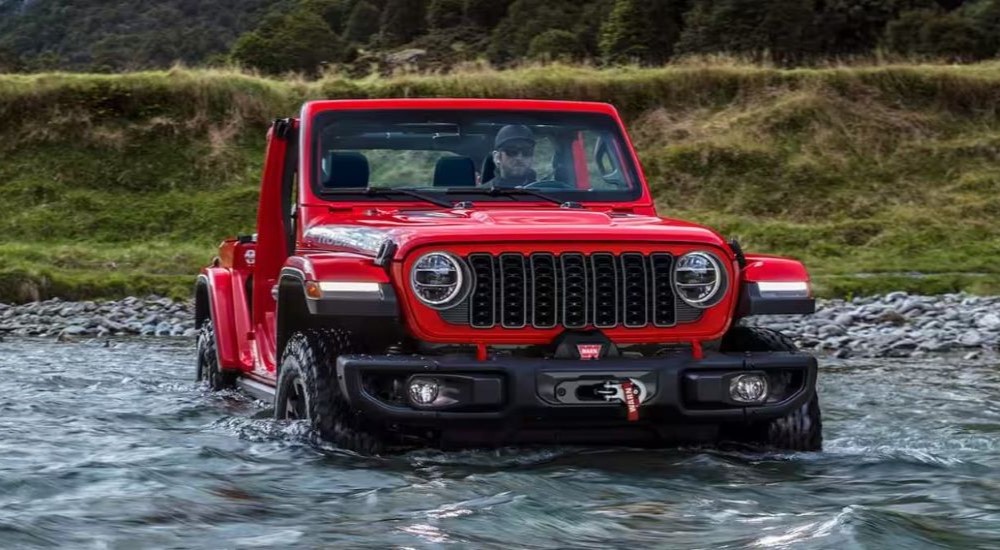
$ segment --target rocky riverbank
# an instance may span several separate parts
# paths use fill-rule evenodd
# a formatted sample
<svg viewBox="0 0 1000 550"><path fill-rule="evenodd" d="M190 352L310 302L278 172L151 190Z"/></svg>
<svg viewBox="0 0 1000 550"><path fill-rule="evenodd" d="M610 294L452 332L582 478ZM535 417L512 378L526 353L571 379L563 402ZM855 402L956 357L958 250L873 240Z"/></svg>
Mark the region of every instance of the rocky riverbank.
<svg viewBox="0 0 1000 550"><path fill-rule="evenodd" d="M837 300L820 301L817 314L809 316L770 316L747 319L743 323L770 327L788 334L804 349L826 352L841 357L906 357L938 352L961 351L972 357L985 351L997 350L1000 339L1000 297L984 297L961 294L933 296L912 296L901 291L886 295L857 298L849 301ZM67 302L56 299L19 305L0 305L0 335L55 337L62 340L117 336L158 336L195 337L193 304L155 296L106 302Z"/></svg>
<svg viewBox="0 0 1000 550"><path fill-rule="evenodd" d="M850 301L840 300L821 301L814 316L765 316L747 319L744 324L765 326L779 330L793 337L802 349L826 351L840 357L914 357L934 352L965 351L968 358L974 358L986 350L996 350L1000 341L1000 297L984 297L961 294L930 296L912 296L902 291L885 295L856 298Z"/></svg>
<svg viewBox="0 0 1000 550"><path fill-rule="evenodd" d="M5 333L20 336L56 337L64 340L91 337L122 336L172 336L193 337L196 333L194 326L193 303L176 301L158 296L149 296L145 298L130 297L119 301L95 302L67 302L57 299L18 305L0 304L0 335Z"/></svg>

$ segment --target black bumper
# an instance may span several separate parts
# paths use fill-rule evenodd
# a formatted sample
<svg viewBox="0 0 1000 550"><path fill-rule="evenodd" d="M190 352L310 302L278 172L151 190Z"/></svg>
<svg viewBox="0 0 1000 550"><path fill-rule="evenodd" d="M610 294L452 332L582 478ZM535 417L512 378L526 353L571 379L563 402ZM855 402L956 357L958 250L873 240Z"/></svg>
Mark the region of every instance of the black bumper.
<svg viewBox="0 0 1000 550"><path fill-rule="evenodd" d="M341 356L336 363L341 391L353 408L384 429L454 440L463 444L499 444L520 442L611 443L643 443L651 440L690 441L713 440L721 425L733 426L782 416L806 403L814 395L817 373L816 359L808 354L783 352L738 354L706 353L704 359L694 359L688 351L666 356L636 359L567 360L498 357L485 361L459 357ZM407 399L389 399L372 391L373 383L394 380L405 388L407 379L415 375L430 377L453 389L456 402L435 408L420 407ZM588 390L606 380L636 380L645 387L647 395L639 408L639 420L629 421L625 403L592 399ZM775 396L760 405L737 404L728 396L731 377L747 373L764 373Z"/></svg>

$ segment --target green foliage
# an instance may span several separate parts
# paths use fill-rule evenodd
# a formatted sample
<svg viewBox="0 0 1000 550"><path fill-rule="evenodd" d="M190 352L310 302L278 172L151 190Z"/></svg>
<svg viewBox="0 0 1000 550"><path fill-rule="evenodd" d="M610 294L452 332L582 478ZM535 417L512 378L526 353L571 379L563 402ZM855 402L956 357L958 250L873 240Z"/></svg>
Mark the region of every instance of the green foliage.
<svg viewBox="0 0 1000 550"><path fill-rule="evenodd" d="M343 33L351 10L352 4L351 0L301 0L301 6L305 9L319 14L333 31L339 35Z"/></svg>
<svg viewBox="0 0 1000 550"><path fill-rule="evenodd" d="M286 15L273 14L265 19L265 24L255 31L248 33L239 39L233 49L232 56L234 60L267 73L276 74L288 71L299 71L309 74L314 74L322 64L339 61L343 55L344 44L317 13L302 8Z"/></svg>
<svg viewBox="0 0 1000 550"><path fill-rule="evenodd" d="M465 0L431 0L427 10L427 21L429 29L444 29L456 27L462 24L464 19L465 4Z"/></svg>
<svg viewBox="0 0 1000 550"><path fill-rule="evenodd" d="M367 44L377 33L379 29L379 22L381 15L377 7L365 0L360 0L352 9L346 23L344 33L344 38L352 43L361 44Z"/></svg>
<svg viewBox="0 0 1000 550"><path fill-rule="evenodd" d="M509 7L513 0L466 0L465 11L467 19L473 24L487 29L491 29L497 26L507 13Z"/></svg>
<svg viewBox="0 0 1000 550"><path fill-rule="evenodd" d="M210 55L226 52L240 34L254 27L269 10L286 11L286 5L295 0L216 0L212 2L193 2L189 0L161 0L153 3L142 0L119 0L115 2L83 2L76 0L33 0L0 17L0 49L8 49L24 60L27 69L118 70L167 67L178 61L196 65Z"/></svg>
<svg viewBox="0 0 1000 550"><path fill-rule="evenodd" d="M424 22L427 16L427 0L387 0L381 15L379 44L388 47L393 47L405 44L420 36L425 30Z"/></svg>
<svg viewBox="0 0 1000 550"><path fill-rule="evenodd" d="M996 55L998 44L995 32L1000 29L996 23L998 16L990 10L984 9L978 12L969 11L978 15L981 19L962 13L953 12L945 14L929 10L914 10L905 12L897 19L888 24L885 35L885 46L889 50L900 54L944 58L962 61L985 59Z"/></svg>
<svg viewBox="0 0 1000 550"><path fill-rule="evenodd" d="M600 50L603 57L614 63L635 61L645 63L658 64L666 61L671 56L674 44L679 36L680 28L674 15L680 11L681 3L675 0L615 0L609 17L601 29Z"/></svg>
<svg viewBox="0 0 1000 550"><path fill-rule="evenodd" d="M586 55L586 51L576 35L570 31L555 29L544 32L533 39L529 46L528 57L538 60L570 62L582 59Z"/></svg>
<svg viewBox="0 0 1000 550"><path fill-rule="evenodd" d="M816 3L812 0L695 0L694 6L685 19L686 26L676 47L679 52L702 54L722 52L750 55L768 54L774 59L781 61L793 61L806 58L817 53L819 48L820 29L816 18Z"/></svg>
<svg viewBox="0 0 1000 550"><path fill-rule="evenodd" d="M531 41L549 29L573 29L578 25L582 11L581 2L570 0L551 0L547 2L537 2L533 0L515 0L508 9L508 14L493 31L488 54L490 60L500 64L508 63L525 57L529 52Z"/></svg>

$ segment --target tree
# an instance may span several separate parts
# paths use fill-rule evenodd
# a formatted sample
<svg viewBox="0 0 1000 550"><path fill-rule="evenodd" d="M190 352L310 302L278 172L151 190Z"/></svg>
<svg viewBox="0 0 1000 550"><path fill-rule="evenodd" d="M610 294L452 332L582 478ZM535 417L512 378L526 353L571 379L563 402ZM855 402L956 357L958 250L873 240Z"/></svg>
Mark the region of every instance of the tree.
<svg viewBox="0 0 1000 550"><path fill-rule="evenodd" d="M579 40L578 36L569 31L558 29L550 29L537 36L530 42L528 56L533 59L548 61L562 61L567 62L581 60L586 54L585 49Z"/></svg>
<svg viewBox="0 0 1000 550"><path fill-rule="evenodd" d="M916 55L947 58L955 60L975 60L989 57L996 53L996 49L990 37L976 21L957 12L945 13L929 10L913 10L904 13L896 20L890 23L886 29L884 45L888 50L905 55Z"/></svg>
<svg viewBox="0 0 1000 550"><path fill-rule="evenodd" d="M780 61L790 62L818 54L820 46L820 29L815 17L816 7L814 0L697 0L685 19L685 26L677 45L677 51L685 53L732 53L759 56L765 53Z"/></svg>
<svg viewBox="0 0 1000 550"><path fill-rule="evenodd" d="M426 0L387 0L381 15L379 41L380 45L392 47L408 43L425 32L425 23L427 9Z"/></svg>
<svg viewBox="0 0 1000 550"><path fill-rule="evenodd" d="M462 25L464 19L465 5L465 0L431 0L427 10L427 21L429 29L443 29L456 27Z"/></svg>
<svg viewBox="0 0 1000 550"><path fill-rule="evenodd" d="M301 71L314 75L322 64L336 62L342 58L344 50L343 41L332 31L318 14L304 9L299 9L286 15L273 15L266 18L260 28L255 31L245 34L237 41L232 52L232 58L241 63L258 69L267 73L275 74L290 71Z"/></svg>
<svg viewBox="0 0 1000 550"><path fill-rule="evenodd" d="M539 2L535 0L515 0L510 6L505 16L491 34L488 55L491 61L501 64L512 62L528 54L531 41L537 36L551 29L573 29L579 22L582 12L581 2L572 0L550 0L546 2Z"/></svg>
<svg viewBox="0 0 1000 550"><path fill-rule="evenodd" d="M0 47L0 73L11 73L23 71L24 67L20 58L13 50L4 47Z"/></svg>
<svg viewBox="0 0 1000 550"><path fill-rule="evenodd" d="M644 63L662 63L672 55L673 47L681 32L675 15L680 3L670 0L615 0L612 10L600 32L600 52L605 59L612 62L636 61Z"/></svg>
<svg viewBox="0 0 1000 550"><path fill-rule="evenodd" d="M365 0L363 0L354 5L346 22L344 33L344 38L352 43L362 44L366 44L375 36L379 29L380 12L377 7Z"/></svg>
<svg viewBox="0 0 1000 550"><path fill-rule="evenodd" d="M340 34L344 31L352 6L350 0L301 0L301 5L304 9L319 14L334 32Z"/></svg>
<svg viewBox="0 0 1000 550"><path fill-rule="evenodd" d="M513 0L466 0L465 9L466 18L472 23L486 29L492 29L497 26L507 13L509 7Z"/></svg>

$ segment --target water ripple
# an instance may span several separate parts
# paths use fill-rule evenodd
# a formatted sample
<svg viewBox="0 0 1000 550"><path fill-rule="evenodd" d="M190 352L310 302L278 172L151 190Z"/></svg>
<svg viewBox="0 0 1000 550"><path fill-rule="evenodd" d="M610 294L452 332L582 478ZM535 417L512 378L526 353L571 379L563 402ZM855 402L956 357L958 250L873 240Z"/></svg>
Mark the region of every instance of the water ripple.
<svg viewBox="0 0 1000 550"><path fill-rule="evenodd" d="M362 457L319 441L304 423L273 422L269 406L234 392L212 393L191 381L193 354L191 342L176 340L125 340L109 346L12 339L0 346L0 546L16 548L216 548L351 547L436 548L444 546L487 548L615 547L794 548L1000 547L1000 365L952 358L826 361L821 377L826 447L822 453L762 453L694 448L668 450L541 448L451 452L419 451L386 458Z"/></svg>

